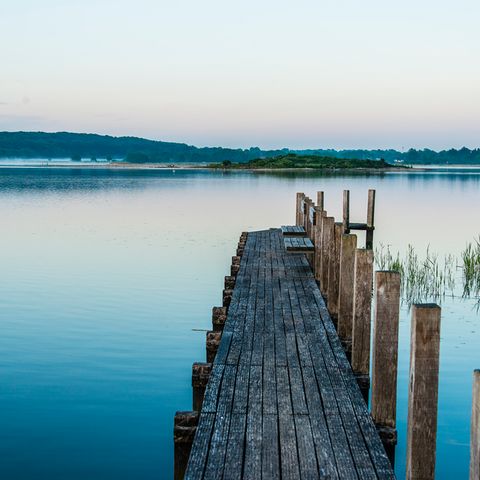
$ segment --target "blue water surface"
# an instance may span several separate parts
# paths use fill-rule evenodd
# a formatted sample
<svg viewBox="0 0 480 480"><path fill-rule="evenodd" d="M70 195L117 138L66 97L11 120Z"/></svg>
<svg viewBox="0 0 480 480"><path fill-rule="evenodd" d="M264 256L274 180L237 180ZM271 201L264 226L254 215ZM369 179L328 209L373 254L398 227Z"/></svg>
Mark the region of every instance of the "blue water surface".
<svg viewBox="0 0 480 480"><path fill-rule="evenodd" d="M409 242L421 251L429 245L435 252L458 254L480 231L474 219L480 200L480 170L463 169L375 175L229 173L198 170L83 168L0 168L0 478L8 480L57 479L171 479L173 467L173 412L191 409L191 363L205 359L205 332L211 325L211 306L220 304L223 282L241 231L294 223L295 192L302 191L314 198L316 190L325 190L326 211L340 219L343 188L351 189L352 221L364 221L367 188L377 188L375 241L404 252ZM479 367L479 319L474 300L450 299L443 300L437 460L437 479L467 478L468 468L472 370ZM410 314L406 305L401 314L399 355L397 475L402 479L405 470Z"/></svg>

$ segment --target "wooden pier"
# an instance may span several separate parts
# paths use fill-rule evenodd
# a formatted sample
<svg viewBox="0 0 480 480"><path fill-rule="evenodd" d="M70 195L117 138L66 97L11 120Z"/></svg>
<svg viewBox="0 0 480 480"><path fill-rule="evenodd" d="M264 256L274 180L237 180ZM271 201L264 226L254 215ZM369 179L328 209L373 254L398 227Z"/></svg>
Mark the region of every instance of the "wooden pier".
<svg viewBox="0 0 480 480"><path fill-rule="evenodd" d="M374 190L368 194L367 223L349 223L349 192L344 193L343 222L337 222L324 211L322 191L317 194L317 206L303 194L297 194L296 225L242 234L223 293L223 307L213 307L212 319L213 330L206 334L206 362L194 364L192 369L193 411L177 412L174 425L175 455L175 479L378 479L395 478L393 467L396 436L396 408L398 329L400 294L400 275L396 272L376 272L375 293L376 304L372 342L370 341L373 274ZM408 479L434 479L438 375L440 308L434 305L416 305L413 314L409 408ZM474 388L475 419L472 423L472 462L478 462L478 387ZM371 413L368 408L370 381L370 342L373 346ZM357 238L351 230L365 230L365 248L357 248Z"/></svg>

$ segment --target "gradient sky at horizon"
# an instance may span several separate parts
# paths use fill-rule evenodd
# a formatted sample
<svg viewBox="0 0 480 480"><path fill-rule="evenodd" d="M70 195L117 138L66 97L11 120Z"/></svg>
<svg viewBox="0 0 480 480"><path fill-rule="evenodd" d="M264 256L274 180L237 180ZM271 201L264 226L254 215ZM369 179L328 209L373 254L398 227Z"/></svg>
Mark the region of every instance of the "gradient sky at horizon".
<svg viewBox="0 0 480 480"><path fill-rule="evenodd" d="M228 2L217 0L191 1L57 0L1 2L0 13L0 130L72 131L141 136L154 139L184 142L201 146L321 148L421 148L480 147L480 4L479 0L386 2L378 0L332 0L287 2L283 0Z"/></svg>

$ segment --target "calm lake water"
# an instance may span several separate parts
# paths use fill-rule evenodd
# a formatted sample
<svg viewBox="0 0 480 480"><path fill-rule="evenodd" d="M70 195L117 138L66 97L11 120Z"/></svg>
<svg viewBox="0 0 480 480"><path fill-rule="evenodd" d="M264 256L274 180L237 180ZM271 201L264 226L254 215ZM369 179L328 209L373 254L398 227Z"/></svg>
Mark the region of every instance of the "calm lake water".
<svg viewBox="0 0 480 480"><path fill-rule="evenodd" d="M343 188L351 189L352 221L365 221L367 188L377 188L375 243L390 244L392 251L404 250L409 242L422 252L429 245L434 252L457 254L479 234L480 170L460 169L378 175L277 175L181 170L131 170L43 168L0 168L0 433L0 479L171 479L173 466L173 412L191 409L191 363L204 360L205 332L211 325L211 306L220 304L224 278L241 231L294 223L295 192L303 191L314 199L316 190L325 190L327 211L340 219ZM448 297L443 301L441 347L437 463L437 479L466 478L468 470L472 370L479 367L480 321L474 301ZM407 306L402 307L399 354L397 475L402 479L405 474L408 358L409 352L410 313Z"/></svg>

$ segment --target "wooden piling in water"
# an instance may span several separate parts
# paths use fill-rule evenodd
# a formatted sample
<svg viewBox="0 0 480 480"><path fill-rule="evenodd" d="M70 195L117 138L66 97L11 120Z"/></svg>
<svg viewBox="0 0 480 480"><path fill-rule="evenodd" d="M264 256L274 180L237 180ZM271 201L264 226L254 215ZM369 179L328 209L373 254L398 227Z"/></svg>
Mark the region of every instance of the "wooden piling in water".
<svg viewBox="0 0 480 480"><path fill-rule="evenodd" d="M338 320L337 331L348 358L350 359L353 319L353 297L354 283L355 255L357 244L357 236L353 234L343 234L341 238L340 259L339 282L338 311Z"/></svg>
<svg viewBox="0 0 480 480"><path fill-rule="evenodd" d="M324 209L324 192L322 191L318 191L317 194L317 206L322 212Z"/></svg>
<svg viewBox="0 0 480 480"><path fill-rule="evenodd" d="M223 306L227 308L228 308L231 302L232 297L233 293L233 289L224 289L223 292L222 296L223 300Z"/></svg>
<svg viewBox="0 0 480 480"><path fill-rule="evenodd" d="M369 376L370 372L370 347L371 313L373 270L373 251L365 249L357 249L355 257L354 280L354 300L353 315L352 338L352 351L351 362L352 368L365 400L368 404L368 397L370 382Z"/></svg>
<svg viewBox="0 0 480 480"><path fill-rule="evenodd" d="M331 242L332 242L334 235L334 217L322 217L322 237L321 270L320 289L323 296L327 299L328 289L328 279L330 259Z"/></svg>
<svg viewBox="0 0 480 480"><path fill-rule="evenodd" d="M188 462L198 422L199 416L198 412L194 411L179 411L175 413L174 422L174 480L183 480Z"/></svg>
<svg viewBox="0 0 480 480"><path fill-rule="evenodd" d="M304 197L304 193L300 192L299 191L296 195L296 225L298 226L302 226L303 224L302 209L302 202Z"/></svg>
<svg viewBox="0 0 480 480"><path fill-rule="evenodd" d="M202 405L204 397L206 386L211 373L212 367L212 363L200 362L195 362L192 366L192 405L193 411L200 412Z"/></svg>
<svg viewBox="0 0 480 480"><path fill-rule="evenodd" d="M375 206L375 195L376 191L371 188L368 192L367 218L366 242L366 249L373 249L374 220Z"/></svg>
<svg viewBox="0 0 480 480"><path fill-rule="evenodd" d="M350 211L350 191L348 190L344 190L343 193L343 230L346 235L350 232L349 227L350 219L349 215Z"/></svg>
<svg viewBox="0 0 480 480"><path fill-rule="evenodd" d="M206 359L207 363L213 363L220 344L222 332L216 331L206 331Z"/></svg>
<svg viewBox="0 0 480 480"><path fill-rule="evenodd" d="M323 221L323 217L326 216L326 211L322 210L317 206L315 209L316 222L315 229L314 244L315 248L314 255L314 272L315 280L319 283L321 282L322 260L322 235Z"/></svg>
<svg viewBox="0 0 480 480"><path fill-rule="evenodd" d="M330 244L329 266L328 277L328 290L327 294L328 302L328 309L335 325L338 323L338 306L339 288L340 266L340 259L341 241L343 229L343 224L335 221L334 226L333 238Z"/></svg>
<svg viewBox="0 0 480 480"><path fill-rule="evenodd" d="M476 369L473 373L472 411L471 418L470 447L470 473L469 480L480 480L480 370Z"/></svg>
<svg viewBox="0 0 480 480"><path fill-rule="evenodd" d="M407 446L407 480L433 480L435 476L436 443L438 397L438 384L441 308L435 304L417 304L412 307L410 370L408 409Z"/></svg>
<svg viewBox="0 0 480 480"><path fill-rule="evenodd" d="M399 312L400 298L400 273L392 271L377 271L375 275L376 281L376 299L373 332L372 377L371 411L372 416L387 453L393 465L395 448L397 442L396 421L396 403L397 381Z"/></svg>
<svg viewBox="0 0 480 480"><path fill-rule="evenodd" d="M225 307L213 307L212 312L212 325L213 331L218 332L222 332L226 321L227 315L227 308Z"/></svg>

